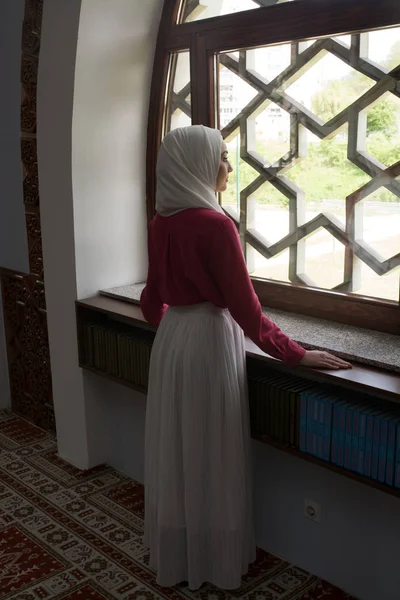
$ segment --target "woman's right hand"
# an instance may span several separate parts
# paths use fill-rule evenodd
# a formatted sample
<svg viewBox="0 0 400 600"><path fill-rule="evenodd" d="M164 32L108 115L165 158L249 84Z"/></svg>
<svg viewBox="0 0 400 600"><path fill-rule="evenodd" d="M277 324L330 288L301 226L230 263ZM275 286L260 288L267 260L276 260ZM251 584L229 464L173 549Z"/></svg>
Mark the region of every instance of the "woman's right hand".
<svg viewBox="0 0 400 600"><path fill-rule="evenodd" d="M311 351L307 351L302 359L299 364L302 366L314 368L329 369L335 370L342 369L347 369L352 368L351 364L339 358L324 351L313 350Z"/></svg>

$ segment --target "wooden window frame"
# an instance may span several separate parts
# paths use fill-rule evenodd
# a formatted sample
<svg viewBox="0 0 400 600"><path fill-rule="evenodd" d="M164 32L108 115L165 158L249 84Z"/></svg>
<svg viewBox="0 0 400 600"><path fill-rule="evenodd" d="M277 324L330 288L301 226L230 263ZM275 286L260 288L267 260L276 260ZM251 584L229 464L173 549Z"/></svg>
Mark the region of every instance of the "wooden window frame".
<svg viewBox="0 0 400 600"><path fill-rule="evenodd" d="M149 222L155 215L156 167L158 149L161 144L170 58L173 52L190 50L192 123L215 126L216 109L214 71L215 57L217 53L267 45L381 29L400 25L400 0L299 0L232 14L187 23L177 24L183 0L165 0L158 34L150 96L147 153L147 214ZM254 278L253 284L263 306L275 308L400 335L400 301L389 301L292 284L282 283Z"/></svg>

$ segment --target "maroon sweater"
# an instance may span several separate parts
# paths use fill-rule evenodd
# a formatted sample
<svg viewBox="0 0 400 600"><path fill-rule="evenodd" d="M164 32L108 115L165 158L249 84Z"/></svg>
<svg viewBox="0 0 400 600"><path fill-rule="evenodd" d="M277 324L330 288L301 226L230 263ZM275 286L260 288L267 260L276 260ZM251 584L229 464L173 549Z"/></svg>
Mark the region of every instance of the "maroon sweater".
<svg viewBox="0 0 400 600"><path fill-rule="evenodd" d="M209 302L221 308L228 308L232 316L251 340L264 352L289 364L294 365L298 364L306 351L288 337L262 313L260 303L255 293L247 270L236 227L228 217L216 211L205 209L189 209L167 218L157 215L149 226L148 248L149 252L149 267L147 283L141 298L141 305L144 316L153 326L158 326L168 306L187 306L205 302Z"/></svg>

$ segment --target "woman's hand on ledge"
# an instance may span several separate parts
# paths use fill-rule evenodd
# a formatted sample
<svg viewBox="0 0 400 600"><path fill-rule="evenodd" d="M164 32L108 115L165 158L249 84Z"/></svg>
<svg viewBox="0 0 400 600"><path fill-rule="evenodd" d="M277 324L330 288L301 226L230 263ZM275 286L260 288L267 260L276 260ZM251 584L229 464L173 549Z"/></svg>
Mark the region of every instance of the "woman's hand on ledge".
<svg viewBox="0 0 400 600"><path fill-rule="evenodd" d="M314 351L307 351L302 359L299 364L306 367L326 369L331 369L335 370L352 368L351 364L339 358L324 351L312 350Z"/></svg>

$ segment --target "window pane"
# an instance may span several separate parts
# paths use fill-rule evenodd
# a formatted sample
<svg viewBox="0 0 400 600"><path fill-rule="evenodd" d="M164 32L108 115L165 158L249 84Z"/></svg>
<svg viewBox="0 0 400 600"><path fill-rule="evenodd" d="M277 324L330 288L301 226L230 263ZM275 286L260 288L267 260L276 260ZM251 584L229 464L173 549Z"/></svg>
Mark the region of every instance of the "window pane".
<svg viewBox="0 0 400 600"><path fill-rule="evenodd" d="M294 0L183 0L181 22L185 22L196 21L218 16L255 9L264 6L270 6Z"/></svg>
<svg viewBox="0 0 400 600"><path fill-rule="evenodd" d="M191 113L191 105L190 96L191 92L190 75L190 54L188 50L180 53L173 53L170 60L169 83L167 90L166 110L164 117L164 136L170 131L179 127L188 126L192 124Z"/></svg>
<svg viewBox="0 0 400 600"><path fill-rule="evenodd" d="M263 256L252 247L247 244L246 257L249 273L253 277L261 278L283 282L289 282L288 276L289 254L289 250L285 250L280 254L272 258L268 259Z"/></svg>
<svg viewBox="0 0 400 600"><path fill-rule="evenodd" d="M249 270L254 276L291 281L322 288L351 292L399 301L400 251L400 164L400 95L397 72L400 67L400 27L386 30L275 46L219 55L219 125L228 144L233 172L230 177L230 186L222 198L222 205L235 215L240 224Z"/></svg>

